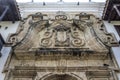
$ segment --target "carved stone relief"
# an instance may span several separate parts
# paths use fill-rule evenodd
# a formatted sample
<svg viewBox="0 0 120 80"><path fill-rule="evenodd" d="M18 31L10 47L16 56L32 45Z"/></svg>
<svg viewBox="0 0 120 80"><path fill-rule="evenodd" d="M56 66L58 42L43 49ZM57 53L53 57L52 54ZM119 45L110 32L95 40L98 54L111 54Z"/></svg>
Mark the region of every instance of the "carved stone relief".
<svg viewBox="0 0 120 80"><path fill-rule="evenodd" d="M111 57L111 55L110 48L113 46L117 46L118 44L113 34L107 32L103 23L100 19L95 17L94 15L85 13L78 13L74 14L74 18L69 18L70 14L66 14L65 12L59 12L51 18L49 14L43 14L39 12L38 13L29 15L29 16L22 21L21 22L19 27L16 33L15 34L11 34L8 40L8 44L12 46L13 48L13 53L14 53L8 66L8 73L5 80L53 80L51 79L60 80L58 79L69 80L116 80L114 69L116 69L117 68L115 61L111 61L114 60L112 55ZM48 16L48 19L44 18Z"/></svg>

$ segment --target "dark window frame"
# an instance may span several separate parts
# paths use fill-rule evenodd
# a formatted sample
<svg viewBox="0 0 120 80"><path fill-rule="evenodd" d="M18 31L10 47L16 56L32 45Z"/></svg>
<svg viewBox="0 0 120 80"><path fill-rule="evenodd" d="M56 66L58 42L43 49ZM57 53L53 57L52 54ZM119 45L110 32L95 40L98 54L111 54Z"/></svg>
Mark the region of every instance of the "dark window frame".
<svg viewBox="0 0 120 80"><path fill-rule="evenodd" d="M115 28L119 36L120 36L120 25L114 25Z"/></svg>

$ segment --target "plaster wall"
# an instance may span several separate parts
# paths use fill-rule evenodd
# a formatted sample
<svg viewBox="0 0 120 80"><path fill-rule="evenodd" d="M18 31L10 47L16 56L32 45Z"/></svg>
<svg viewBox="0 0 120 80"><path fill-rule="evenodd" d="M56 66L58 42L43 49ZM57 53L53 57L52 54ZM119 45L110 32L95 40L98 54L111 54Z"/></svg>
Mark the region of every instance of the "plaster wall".
<svg viewBox="0 0 120 80"><path fill-rule="evenodd" d="M4 40L6 41L10 33L15 33L18 27L19 23L19 21L14 23L14 25L12 22L8 21L2 21L4 22L0 22L1 28L0 27L0 32ZM11 47L6 47L4 45L1 51L2 55L0 58L0 80L4 80L5 76L5 73L2 73L4 68L4 66L11 51L12 50Z"/></svg>
<svg viewBox="0 0 120 80"><path fill-rule="evenodd" d="M109 23L106 21L104 21L104 23L108 32L113 33L114 33L118 41L120 40L120 38L117 32L114 27L114 25L115 23L119 23L118 22L114 22L114 24L113 24ZM118 64L119 69L120 67L120 46L116 47L112 47L113 54ZM116 74L118 75L118 79L120 80L120 73Z"/></svg>
<svg viewBox="0 0 120 80"><path fill-rule="evenodd" d="M13 23L9 21L2 21L1 23L0 21L1 29L0 27L0 32L4 40L6 41L8 36L9 36L10 33L15 33L18 27L19 23L19 21L17 21L14 23Z"/></svg>

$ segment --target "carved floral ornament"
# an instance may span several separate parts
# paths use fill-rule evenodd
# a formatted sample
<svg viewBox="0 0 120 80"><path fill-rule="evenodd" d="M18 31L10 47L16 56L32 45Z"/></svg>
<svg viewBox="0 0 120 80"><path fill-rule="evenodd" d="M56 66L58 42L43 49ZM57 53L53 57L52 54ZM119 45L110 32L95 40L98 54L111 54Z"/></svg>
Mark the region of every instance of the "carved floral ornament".
<svg viewBox="0 0 120 80"><path fill-rule="evenodd" d="M55 15L53 19L50 19L47 14L37 13L36 14L32 14L30 15L22 21L17 32L17 33L10 35L10 37L8 40L9 43L17 50L23 49L24 50L29 50L33 48L82 48L91 50L96 51L107 51L107 49L106 47L116 46L117 44L117 42L113 34L107 33L103 23L100 19L95 17L94 15L85 13L82 13L74 15L76 17L74 18L69 18L68 20L68 16L72 16L70 14L68 15L62 13L58 14Z"/></svg>

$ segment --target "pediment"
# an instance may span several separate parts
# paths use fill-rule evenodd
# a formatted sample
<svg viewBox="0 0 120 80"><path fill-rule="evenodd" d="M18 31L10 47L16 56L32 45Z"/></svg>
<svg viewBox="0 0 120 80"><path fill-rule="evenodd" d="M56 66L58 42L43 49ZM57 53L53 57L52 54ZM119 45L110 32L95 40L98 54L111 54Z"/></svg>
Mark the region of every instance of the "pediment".
<svg viewBox="0 0 120 80"><path fill-rule="evenodd" d="M72 18L68 20L67 18L61 17L59 17L64 15L59 15L59 16L56 20L55 18L50 20L51 19L44 19L44 17L45 15L41 13L36 16L33 16L37 14L34 14L33 14L29 16L22 22L21 22L17 32L15 34L11 34L9 39L8 42L9 43L13 46L15 52L20 52L25 51L27 52L32 51L30 52L39 51L53 51L51 52L60 51L68 51L85 52L89 52L107 53L109 52L108 47L115 46L119 45L118 44L113 34L108 34L103 23L100 19L95 17L94 15L88 14L75 14L80 17L74 19ZM90 18L88 18L86 20L86 16ZM36 18L33 18L34 17Z"/></svg>

